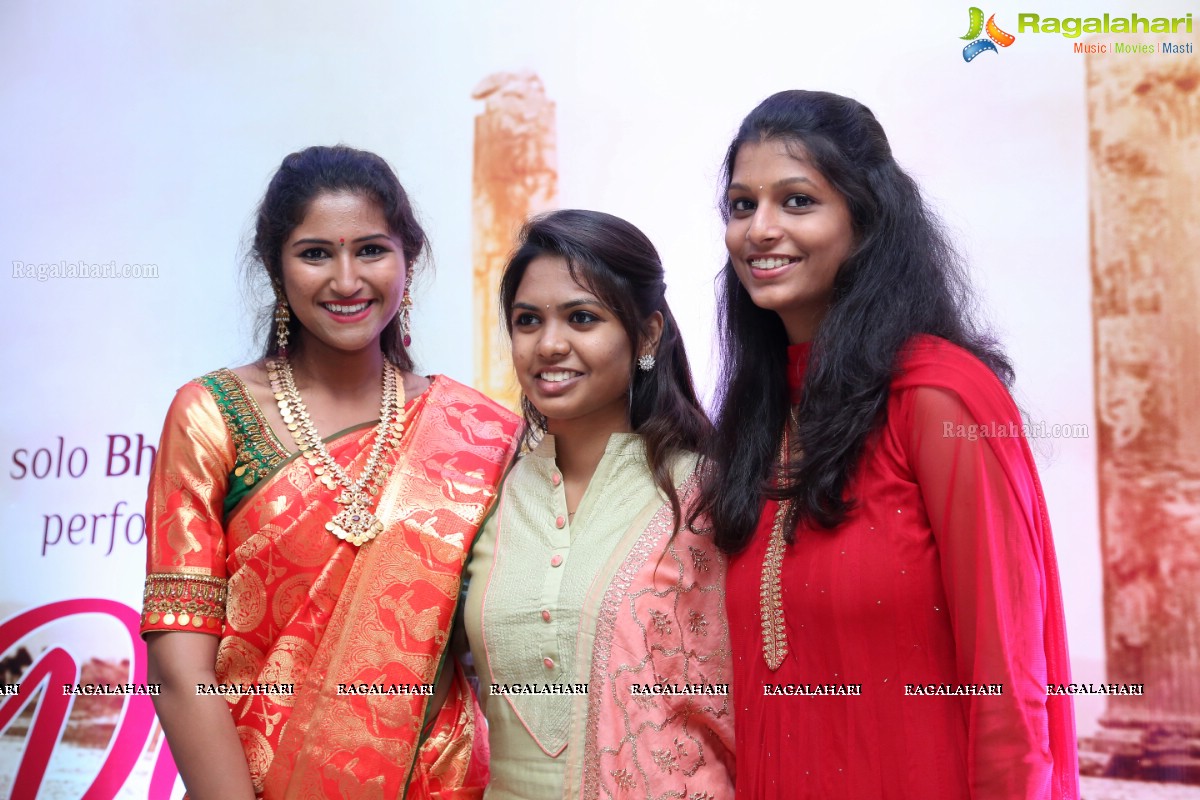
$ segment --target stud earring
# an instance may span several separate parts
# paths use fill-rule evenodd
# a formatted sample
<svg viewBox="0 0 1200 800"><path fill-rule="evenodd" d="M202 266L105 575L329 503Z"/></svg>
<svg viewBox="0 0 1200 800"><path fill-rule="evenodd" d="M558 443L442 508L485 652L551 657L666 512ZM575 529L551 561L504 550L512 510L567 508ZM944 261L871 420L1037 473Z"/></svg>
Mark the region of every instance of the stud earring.
<svg viewBox="0 0 1200 800"><path fill-rule="evenodd" d="M656 362L653 354L643 354L638 357L637 364L639 370L646 372L653 370Z"/></svg>

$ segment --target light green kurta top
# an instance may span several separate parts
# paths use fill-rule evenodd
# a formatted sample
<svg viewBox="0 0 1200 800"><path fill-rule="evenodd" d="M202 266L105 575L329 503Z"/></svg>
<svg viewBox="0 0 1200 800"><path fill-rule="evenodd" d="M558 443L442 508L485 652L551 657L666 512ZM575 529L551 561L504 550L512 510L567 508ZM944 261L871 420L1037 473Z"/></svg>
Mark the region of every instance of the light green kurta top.
<svg viewBox="0 0 1200 800"><path fill-rule="evenodd" d="M474 546L468 570L469 585L464 609L465 623L481 688L481 700L488 720L491 755L491 782L485 796L489 800L536 800L563 797L566 749L575 697L569 694L492 694L492 683L540 687L586 685L590 671L590 651L576 653L582 607L593 581L610 581L612 576L597 574L606 563L620 563L613 550L622 544L623 534L641 517L648 519L664 501L647 466L642 438L629 432L613 434L572 520L568 519L563 482L555 461L554 438L547 434L533 451L518 461L504 482L497 510L485 525Z"/></svg>

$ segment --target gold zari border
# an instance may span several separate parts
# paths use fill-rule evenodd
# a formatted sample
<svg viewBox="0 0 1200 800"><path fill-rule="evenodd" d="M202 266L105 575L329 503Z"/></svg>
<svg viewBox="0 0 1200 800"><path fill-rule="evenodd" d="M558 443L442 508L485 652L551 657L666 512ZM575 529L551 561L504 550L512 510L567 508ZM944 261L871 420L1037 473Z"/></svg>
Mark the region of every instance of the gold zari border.
<svg viewBox="0 0 1200 800"><path fill-rule="evenodd" d="M182 575L173 573L148 574L145 584L143 612L141 622L141 631L158 630L192 630L219 634L224 623L227 594L227 579L209 576Z"/></svg>

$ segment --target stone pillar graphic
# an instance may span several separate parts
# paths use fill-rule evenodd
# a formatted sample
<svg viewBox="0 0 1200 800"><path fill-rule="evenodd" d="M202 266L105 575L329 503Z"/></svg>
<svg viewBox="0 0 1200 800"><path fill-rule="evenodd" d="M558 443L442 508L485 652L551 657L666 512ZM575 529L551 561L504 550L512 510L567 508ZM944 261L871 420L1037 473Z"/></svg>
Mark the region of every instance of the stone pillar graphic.
<svg viewBox="0 0 1200 800"><path fill-rule="evenodd" d="M471 95L486 104L475 120L473 187L473 284L475 300L476 388L516 410L520 394L511 367L507 340L498 311L498 281L521 226L530 215L550 210L556 206L557 176L555 105L546 96L536 73L497 73L484 78Z"/></svg>
<svg viewBox="0 0 1200 800"><path fill-rule="evenodd" d="M1110 695L1099 735L1080 744L1097 773L1143 779L1200 782L1200 62L1192 58L1158 53L1133 57L1108 54L1087 57L1090 168L1091 253L1107 670L1109 683L1144 683L1144 696Z"/></svg>

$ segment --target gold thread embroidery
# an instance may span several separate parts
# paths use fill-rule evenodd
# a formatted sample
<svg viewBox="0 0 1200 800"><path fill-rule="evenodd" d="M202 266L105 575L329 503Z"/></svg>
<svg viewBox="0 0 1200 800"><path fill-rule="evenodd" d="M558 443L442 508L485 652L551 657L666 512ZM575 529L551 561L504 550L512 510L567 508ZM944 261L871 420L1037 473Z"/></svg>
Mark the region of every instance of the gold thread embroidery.
<svg viewBox="0 0 1200 800"><path fill-rule="evenodd" d="M719 609L724 607L723 578L714 577L713 586L702 588L696 580L709 567L723 577L724 563L719 554L697 566L694 551L713 552L707 547L688 546L690 536L702 537L712 529L680 529L675 538L670 538L674 526L669 506L664 506L644 530L611 581L598 609L584 733L584 751L589 754L582 763L580 798L592 800L604 797L649 797L655 784L671 788L669 795L683 797L679 792L703 767L712 766L704 744L694 731L723 720L728 725L732 707L727 696L714 703L688 698L674 704L659 697L638 694L626 695L627 681L661 683L674 679L700 684L727 681L728 631L722 614L719 622L685 613L680 604L685 593L714 591ZM647 637L656 634L653 611L637 600L643 598L662 614L661 601L675 595L665 616L673 622L671 640L655 644L652 652L670 658L683 657L682 667L673 659L670 679L656 670L655 655L648 651L643 660L614 664L614 636L619 616L631 616ZM664 558L673 565L678 581L665 591L659 585L632 590L641 569L658 549L665 548ZM601 746L599 698L615 695L628 699L617 699L626 732L607 737L608 744ZM664 749L656 749L639 739L642 724L660 732L665 724L678 725L682 733ZM702 655L688 638L689 634L707 636L711 633L721 639L708 655ZM698 475L692 475L679 489L681 501L686 509L697 487ZM688 564L697 571L687 577ZM666 796L658 789L653 796Z"/></svg>
<svg viewBox="0 0 1200 800"><path fill-rule="evenodd" d="M609 772L618 787L625 790L633 789L636 785L636 781L633 775L626 769L624 768Z"/></svg>
<svg viewBox="0 0 1200 800"><path fill-rule="evenodd" d="M650 609L649 613L655 633L665 636L671 634L673 629L670 618L662 612L656 609Z"/></svg>
<svg viewBox="0 0 1200 800"><path fill-rule="evenodd" d="M652 759L657 767L668 774L672 774L678 767L676 756L672 751L665 749L652 749L651 752Z"/></svg>
<svg viewBox="0 0 1200 800"><path fill-rule="evenodd" d="M763 652L765 663L771 671L777 670L786 658L789 652L782 600L781 573L785 547L783 528L792 505L791 501L781 498L776 512L764 558L760 587L760 612L763 641ZM787 465L789 457L789 427L785 424L779 456L779 467L781 477ZM790 415L792 424L797 424L796 411L794 406Z"/></svg>
<svg viewBox="0 0 1200 800"><path fill-rule="evenodd" d="M174 627L213 631L219 628L224 621L227 595L227 582L224 578L166 573L149 574L145 582L142 627L163 625Z"/></svg>
<svg viewBox="0 0 1200 800"><path fill-rule="evenodd" d="M227 585L226 619L232 629L240 633L248 633L254 631L264 619L267 609L267 591L264 583L259 575L249 568L243 568L235 572L230 578Z"/></svg>
<svg viewBox="0 0 1200 800"><path fill-rule="evenodd" d="M787 638L781 598L781 570L784 548L782 529L789 505L786 501L781 501L775 517L763 566L760 593L760 610L763 638L763 655L768 668L773 671L778 669L788 654Z"/></svg>
<svg viewBox="0 0 1200 800"><path fill-rule="evenodd" d="M253 486L290 456L279 445L269 425L258 406L249 395L248 390L234 372L227 369L220 369L204 376L198 381L207 388L217 402L235 447L235 466L230 480L240 480L247 486Z"/></svg>

